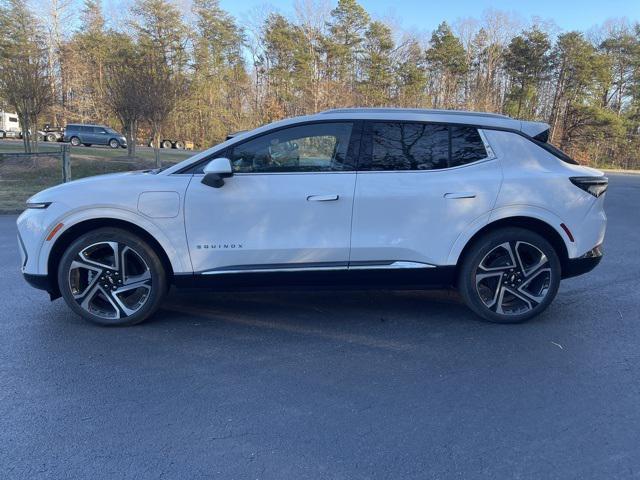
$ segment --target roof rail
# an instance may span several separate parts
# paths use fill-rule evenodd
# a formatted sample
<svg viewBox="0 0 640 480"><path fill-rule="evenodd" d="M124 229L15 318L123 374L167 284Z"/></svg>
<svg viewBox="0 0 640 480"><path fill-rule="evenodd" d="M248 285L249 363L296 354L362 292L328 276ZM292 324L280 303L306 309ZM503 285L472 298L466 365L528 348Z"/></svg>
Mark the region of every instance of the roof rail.
<svg viewBox="0 0 640 480"><path fill-rule="evenodd" d="M410 113L426 115L441 114L452 115L475 116L509 119L512 118L505 115L493 113L457 110L433 109L403 108L399 108L387 107L383 108L377 107L352 107L348 108L339 108L326 110L318 113L322 114L343 113Z"/></svg>

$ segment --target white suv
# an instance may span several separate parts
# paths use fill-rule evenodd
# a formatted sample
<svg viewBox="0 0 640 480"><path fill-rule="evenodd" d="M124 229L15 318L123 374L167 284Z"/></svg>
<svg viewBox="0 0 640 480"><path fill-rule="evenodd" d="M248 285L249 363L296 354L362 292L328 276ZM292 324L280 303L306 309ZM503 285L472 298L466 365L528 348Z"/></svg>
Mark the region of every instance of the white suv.
<svg viewBox="0 0 640 480"><path fill-rule="evenodd" d="M521 322L545 310L556 294L560 279L587 272L599 263L606 222L603 205L607 179L597 170L579 166L563 153L547 143L548 125L485 113L395 109L341 109L277 122L233 137L223 143L167 169L116 174L87 178L51 188L32 196L18 222L23 274L31 285L47 290L53 299L62 296L74 311L97 324L135 324L147 318L158 308L170 285L211 287L217 290L282 286L300 287L417 288L456 285L469 308L485 319L497 322Z"/></svg>

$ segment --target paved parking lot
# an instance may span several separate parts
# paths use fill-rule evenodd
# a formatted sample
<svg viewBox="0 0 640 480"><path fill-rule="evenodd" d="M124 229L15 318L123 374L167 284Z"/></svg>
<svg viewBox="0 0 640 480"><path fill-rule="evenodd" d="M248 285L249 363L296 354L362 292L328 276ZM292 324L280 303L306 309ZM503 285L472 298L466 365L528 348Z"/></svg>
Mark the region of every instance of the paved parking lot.
<svg viewBox="0 0 640 480"><path fill-rule="evenodd" d="M44 293L28 288L19 274L13 215L0 218L0 478L62 478L381 479L522 478L533 479L640 478L640 176L612 175L607 204L609 223L605 260L592 274L563 282L556 301L543 315L525 325L503 326L478 322L451 292L349 292L230 294L174 292L154 320L134 328L116 329L91 326L70 312L60 300L50 303Z"/></svg>

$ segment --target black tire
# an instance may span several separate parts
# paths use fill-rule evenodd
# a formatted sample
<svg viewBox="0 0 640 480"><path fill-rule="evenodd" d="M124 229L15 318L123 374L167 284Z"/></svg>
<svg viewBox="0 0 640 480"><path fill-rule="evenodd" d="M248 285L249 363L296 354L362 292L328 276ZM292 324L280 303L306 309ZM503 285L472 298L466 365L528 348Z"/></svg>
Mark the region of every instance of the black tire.
<svg viewBox="0 0 640 480"><path fill-rule="evenodd" d="M46 140L49 142L56 142L57 140L56 136L53 134L51 133L46 135Z"/></svg>
<svg viewBox="0 0 640 480"><path fill-rule="evenodd" d="M176 141L175 144L175 148L181 150L182 150L186 147L185 146L184 142L180 141Z"/></svg>
<svg viewBox="0 0 640 480"><path fill-rule="evenodd" d="M530 319L545 310L555 297L559 286L561 274L561 265L557 253L549 242L539 234L523 228L510 227L490 232L475 241L464 254L458 277L458 288L465 302L472 311L487 321L498 323L520 323Z"/></svg>
<svg viewBox="0 0 640 480"><path fill-rule="evenodd" d="M161 147L167 149L171 149L172 147L172 143L168 140L163 140L161 143Z"/></svg>
<svg viewBox="0 0 640 480"><path fill-rule="evenodd" d="M168 290L167 276L162 262L154 249L138 236L120 228L105 227L91 231L81 236L68 247L60 261L57 273L58 284L62 295L66 302L73 311L87 320L100 325L117 326L127 326L137 324L147 319L157 310ZM118 264L114 259L118 251ZM95 262L104 257L108 262L101 261ZM101 253L107 254L100 258Z"/></svg>
<svg viewBox="0 0 640 480"><path fill-rule="evenodd" d="M77 137L75 136L70 138L70 144L73 146L79 146L81 143L80 139Z"/></svg>
<svg viewBox="0 0 640 480"><path fill-rule="evenodd" d="M120 144L118 140L116 139L110 139L108 143L109 147L113 149L116 149L120 147Z"/></svg>

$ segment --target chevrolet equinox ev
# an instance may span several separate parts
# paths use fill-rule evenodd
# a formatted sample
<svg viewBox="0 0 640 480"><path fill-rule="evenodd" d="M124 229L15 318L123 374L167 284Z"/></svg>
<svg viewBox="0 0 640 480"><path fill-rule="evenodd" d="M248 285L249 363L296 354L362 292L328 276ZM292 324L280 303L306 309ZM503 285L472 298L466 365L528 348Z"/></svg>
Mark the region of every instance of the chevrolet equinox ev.
<svg viewBox="0 0 640 480"><path fill-rule="evenodd" d="M496 114L434 110L353 108L335 110L280 121L237 135L170 168L90 177L55 186L32 196L17 221L23 273L29 284L47 291L52 299L62 296L71 309L88 320L107 325L128 325L141 322L157 310L171 285L229 290L282 287L408 289L455 286L472 312L489 321L505 323L522 322L542 312L555 297L561 279L591 271L601 259L606 222L603 204L608 182L601 172L579 165L548 142L548 124L518 120Z"/></svg>

